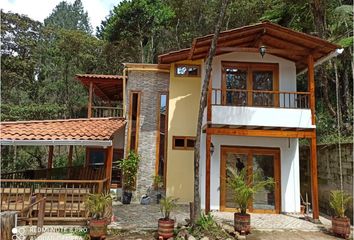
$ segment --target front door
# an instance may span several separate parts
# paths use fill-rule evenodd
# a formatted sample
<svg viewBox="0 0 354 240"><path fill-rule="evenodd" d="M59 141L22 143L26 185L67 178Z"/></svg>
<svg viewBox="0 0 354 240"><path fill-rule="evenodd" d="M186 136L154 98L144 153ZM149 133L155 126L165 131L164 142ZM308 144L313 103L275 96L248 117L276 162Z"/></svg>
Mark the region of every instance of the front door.
<svg viewBox="0 0 354 240"><path fill-rule="evenodd" d="M220 211L235 211L236 207L232 190L227 185L227 169L230 167L240 170L246 167L249 180L253 172L260 171L264 177L272 177L275 182L274 188L268 188L266 187L254 195L253 200L249 203L248 210L250 212L280 213L280 150L273 148L261 148L239 147L222 147L221 151L220 196Z"/></svg>

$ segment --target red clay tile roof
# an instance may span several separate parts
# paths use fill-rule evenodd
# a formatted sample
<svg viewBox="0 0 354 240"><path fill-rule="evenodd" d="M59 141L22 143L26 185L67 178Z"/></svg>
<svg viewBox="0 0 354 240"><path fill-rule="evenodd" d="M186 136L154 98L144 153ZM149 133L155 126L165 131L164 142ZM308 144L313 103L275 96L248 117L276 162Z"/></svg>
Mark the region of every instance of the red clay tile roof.
<svg viewBox="0 0 354 240"><path fill-rule="evenodd" d="M0 123L0 140L75 140L96 140L103 141L112 139L114 133L125 125L125 120L121 118L92 118L90 119L78 119L56 120L32 121L4 122Z"/></svg>

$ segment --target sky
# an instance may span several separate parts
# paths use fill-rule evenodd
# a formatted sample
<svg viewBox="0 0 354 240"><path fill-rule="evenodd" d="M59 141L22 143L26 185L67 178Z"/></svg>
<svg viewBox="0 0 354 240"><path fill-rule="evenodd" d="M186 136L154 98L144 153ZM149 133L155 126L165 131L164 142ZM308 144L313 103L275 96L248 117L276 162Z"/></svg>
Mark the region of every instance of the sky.
<svg viewBox="0 0 354 240"><path fill-rule="evenodd" d="M0 0L0 6L3 10L26 15L31 18L35 20L43 22L44 19L48 17L56 5L63 0ZM98 27L103 19L108 15L110 10L119 3L119 0L81 0L83 4L84 8L88 13L93 30L95 30L97 25ZM73 3L75 0L66 0L66 2Z"/></svg>

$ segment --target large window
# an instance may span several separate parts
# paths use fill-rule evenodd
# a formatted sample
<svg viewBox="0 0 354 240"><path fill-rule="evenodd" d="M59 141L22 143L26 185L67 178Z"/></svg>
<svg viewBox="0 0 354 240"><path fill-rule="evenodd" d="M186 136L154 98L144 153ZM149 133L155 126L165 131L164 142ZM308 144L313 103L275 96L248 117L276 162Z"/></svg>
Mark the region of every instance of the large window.
<svg viewBox="0 0 354 240"><path fill-rule="evenodd" d="M258 106L267 107L278 106L279 97L276 91L279 91L278 69L278 64L245 63L227 62L223 62L222 65L223 69L222 73L223 103L224 105L243 106Z"/></svg>
<svg viewBox="0 0 354 240"><path fill-rule="evenodd" d="M137 152L138 146L138 137L139 127L140 107L140 92L131 92L130 96L129 107L129 118L128 139L128 151L132 151Z"/></svg>
<svg viewBox="0 0 354 240"><path fill-rule="evenodd" d="M167 137L168 115L168 94L166 93L160 93L158 99L158 104L157 115L158 119L157 124L157 143L156 145L157 149L156 172L157 175L161 176L165 184L166 169L167 163Z"/></svg>

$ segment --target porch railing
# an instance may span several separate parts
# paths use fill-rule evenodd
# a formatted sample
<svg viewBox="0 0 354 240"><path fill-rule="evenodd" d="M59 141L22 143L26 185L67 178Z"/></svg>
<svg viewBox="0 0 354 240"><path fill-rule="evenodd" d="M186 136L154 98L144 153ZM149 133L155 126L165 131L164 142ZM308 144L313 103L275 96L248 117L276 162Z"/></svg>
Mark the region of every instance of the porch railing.
<svg viewBox="0 0 354 240"><path fill-rule="evenodd" d="M66 218L74 218L83 220L88 217L84 202L86 197L89 193L100 193L106 191L108 188L108 179L98 180L48 180L16 179L2 179L0 183L1 187L0 191L1 195L1 211L22 211L30 206L33 202L34 195L37 198L46 198L44 216L46 221L65 221ZM29 218L38 216L38 207L32 205L33 209Z"/></svg>
<svg viewBox="0 0 354 240"><path fill-rule="evenodd" d="M285 108L310 109L309 101L310 97L310 92L300 92L278 91L249 90L233 89L221 89L213 88L212 90L211 99L212 97L211 103L212 105L233 106L245 106L264 107Z"/></svg>
<svg viewBox="0 0 354 240"><path fill-rule="evenodd" d="M96 118L107 117L123 117L123 107L113 107L97 106L93 106L92 109L92 116Z"/></svg>
<svg viewBox="0 0 354 240"><path fill-rule="evenodd" d="M73 167L66 167L46 169L27 170L14 172L6 173L1 174L1 179L38 179L61 180L68 179L71 180L97 180L105 178L105 171L104 166L96 166L98 167L89 166L85 167L81 166L75 166Z"/></svg>

